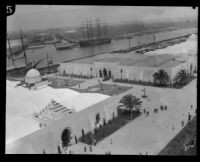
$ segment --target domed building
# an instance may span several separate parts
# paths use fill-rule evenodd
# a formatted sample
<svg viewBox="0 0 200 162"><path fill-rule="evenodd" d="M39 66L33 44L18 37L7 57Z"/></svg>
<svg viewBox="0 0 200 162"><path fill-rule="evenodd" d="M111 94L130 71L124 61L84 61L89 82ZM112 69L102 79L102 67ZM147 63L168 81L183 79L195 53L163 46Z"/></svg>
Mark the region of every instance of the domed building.
<svg viewBox="0 0 200 162"><path fill-rule="evenodd" d="M28 84L34 84L42 81L42 79L39 71L35 69L30 69L27 73L25 78L25 82Z"/></svg>

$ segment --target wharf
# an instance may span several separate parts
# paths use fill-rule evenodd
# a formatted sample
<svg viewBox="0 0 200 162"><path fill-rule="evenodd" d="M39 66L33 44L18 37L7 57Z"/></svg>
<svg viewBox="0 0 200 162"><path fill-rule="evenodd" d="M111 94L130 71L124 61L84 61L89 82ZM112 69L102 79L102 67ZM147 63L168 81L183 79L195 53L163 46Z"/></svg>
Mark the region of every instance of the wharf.
<svg viewBox="0 0 200 162"><path fill-rule="evenodd" d="M176 44L180 42L186 41L186 37L187 38L192 34L185 34L187 35L183 35L179 37L176 37L168 39L163 40L150 43L137 46L132 47L127 49L123 49L110 52L113 53L125 53L137 50L144 48L148 48L149 47L154 46L158 45L157 46L164 43L169 43L165 45L161 48L163 48L166 47L172 44ZM181 40L177 42L176 41L176 40ZM183 39L184 37L184 41ZM154 50L156 50L155 48Z"/></svg>

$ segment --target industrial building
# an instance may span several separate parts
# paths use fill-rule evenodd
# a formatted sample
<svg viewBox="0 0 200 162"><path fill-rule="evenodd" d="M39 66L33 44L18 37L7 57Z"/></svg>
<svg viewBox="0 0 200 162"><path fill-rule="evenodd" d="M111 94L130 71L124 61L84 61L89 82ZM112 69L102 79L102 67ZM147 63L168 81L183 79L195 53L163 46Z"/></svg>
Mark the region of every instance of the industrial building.
<svg viewBox="0 0 200 162"><path fill-rule="evenodd" d="M116 79L129 80L145 82L154 82L153 75L157 70L162 69L168 73L169 77L169 84L174 84L174 78L177 72L181 69L185 69L189 73L193 73L194 69L197 69L197 62L196 55L188 56L190 55L172 55L168 54L162 55L153 55L153 56L134 54L130 53L128 54L106 54L95 56L90 58L86 58L65 63L60 63L59 70L60 74L67 74L85 76L99 77L101 78L108 77L115 80Z"/></svg>

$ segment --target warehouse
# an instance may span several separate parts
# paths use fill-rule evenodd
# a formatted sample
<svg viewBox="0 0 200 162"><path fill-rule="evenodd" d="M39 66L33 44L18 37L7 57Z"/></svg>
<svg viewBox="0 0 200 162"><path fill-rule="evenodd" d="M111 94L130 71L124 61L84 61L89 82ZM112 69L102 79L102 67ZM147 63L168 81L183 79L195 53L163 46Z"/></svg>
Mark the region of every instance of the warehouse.
<svg viewBox="0 0 200 162"><path fill-rule="evenodd" d="M86 76L90 76L102 78L108 77L109 78L114 79L131 80L145 82L154 82L153 75L157 70L161 69L165 70L168 74L170 79L169 84L173 84L174 78L177 72L181 69L185 69L189 73L193 73L194 70L197 69L196 56L194 55L188 56L190 55L171 55L167 54L163 55L155 55L147 56L149 55L123 54L105 54L101 55L91 58L86 58L78 60L68 63L60 63L59 70L60 74L64 74Z"/></svg>

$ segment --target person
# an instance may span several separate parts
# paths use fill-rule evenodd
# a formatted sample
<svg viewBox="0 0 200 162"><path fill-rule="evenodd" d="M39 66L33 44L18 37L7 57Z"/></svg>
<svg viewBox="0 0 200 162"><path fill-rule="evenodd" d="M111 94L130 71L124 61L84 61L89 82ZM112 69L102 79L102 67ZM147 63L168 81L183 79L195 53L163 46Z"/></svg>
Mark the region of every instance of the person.
<svg viewBox="0 0 200 162"><path fill-rule="evenodd" d="M191 117L190 113L188 113L188 123L190 121Z"/></svg>
<svg viewBox="0 0 200 162"><path fill-rule="evenodd" d="M193 107L193 105L191 105L191 110Z"/></svg>
<svg viewBox="0 0 200 162"><path fill-rule="evenodd" d="M181 121L181 125L184 126L184 121Z"/></svg>
<svg viewBox="0 0 200 162"><path fill-rule="evenodd" d="M111 145L112 143L112 138L111 140Z"/></svg>
<svg viewBox="0 0 200 162"><path fill-rule="evenodd" d="M80 83L79 85L79 90L80 88Z"/></svg>
<svg viewBox="0 0 200 162"><path fill-rule="evenodd" d="M144 109L143 109L143 110L144 115L146 110Z"/></svg>
<svg viewBox="0 0 200 162"><path fill-rule="evenodd" d="M174 127L174 125L173 123L172 130L176 129Z"/></svg>
<svg viewBox="0 0 200 162"><path fill-rule="evenodd" d="M85 145L84 150L84 152L87 152L87 149Z"/></svg>
<svg viewBox="0 0 200 162"><path fill-rule="evenodd" d="M96 140L94 138L94 146L96 146Z"/></svg>

